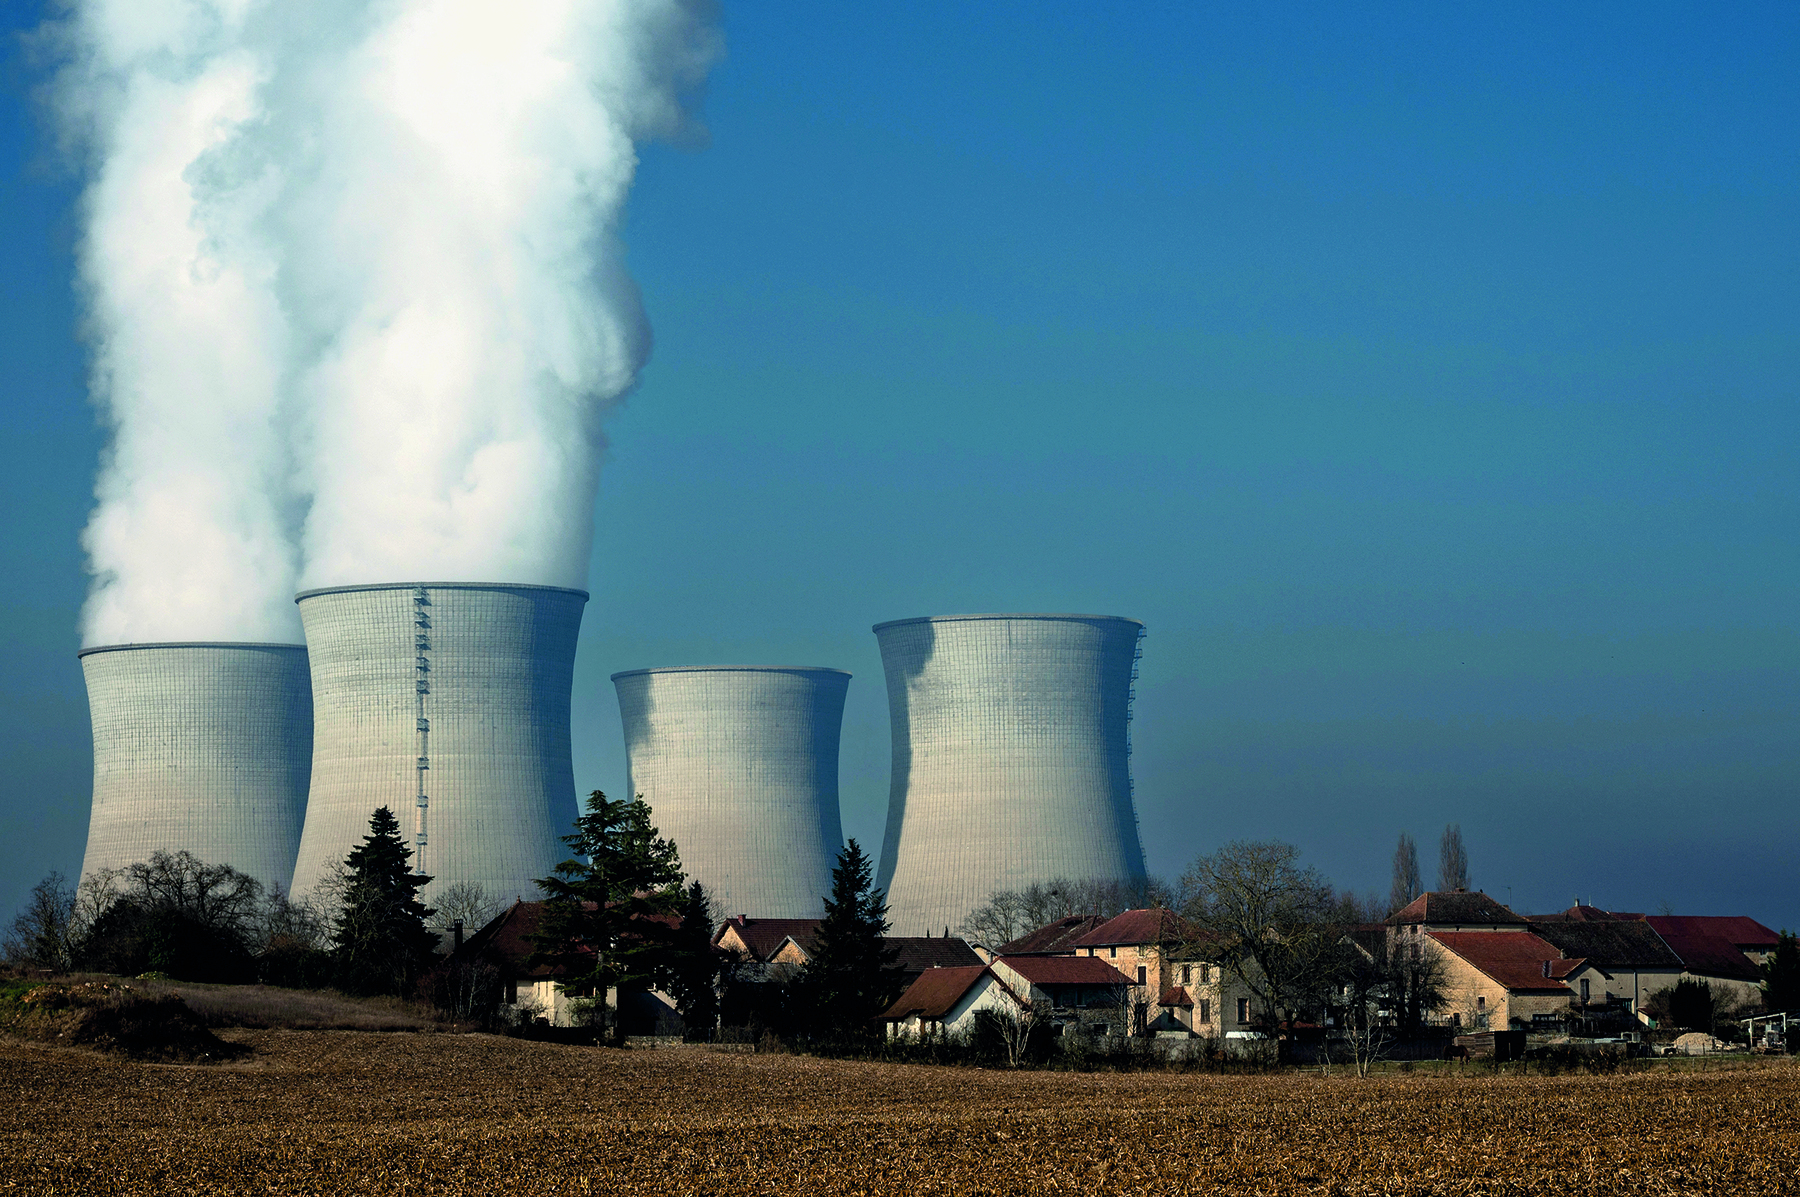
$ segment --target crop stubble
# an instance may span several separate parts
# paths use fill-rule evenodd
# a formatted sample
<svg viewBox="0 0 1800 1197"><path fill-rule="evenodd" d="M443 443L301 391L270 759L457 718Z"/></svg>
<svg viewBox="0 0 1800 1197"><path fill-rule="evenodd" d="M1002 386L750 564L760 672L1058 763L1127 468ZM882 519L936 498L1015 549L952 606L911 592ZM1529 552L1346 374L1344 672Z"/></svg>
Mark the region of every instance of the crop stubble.
<svg viewBox="0 0 1800 1197"><path fill-rule="evenodd" d="M255 1053L239 1062L210 1066L147 1065L28 1045L0 1044L0 1193L377 1194L656 1192L673 1194L882 1193L1585 1194L1800 1192L1799 1075L1787 1060L1741 1071L1592 1077L1339 1077L1014 1073L681 1050L623 1052L473 1036L234 1030Z"/></svg>

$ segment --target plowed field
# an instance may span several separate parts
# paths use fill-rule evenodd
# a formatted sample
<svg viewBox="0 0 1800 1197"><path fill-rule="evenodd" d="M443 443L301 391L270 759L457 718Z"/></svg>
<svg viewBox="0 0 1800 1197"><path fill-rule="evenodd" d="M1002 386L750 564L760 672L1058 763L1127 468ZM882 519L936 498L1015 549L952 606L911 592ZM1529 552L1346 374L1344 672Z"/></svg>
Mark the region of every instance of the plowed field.
<svg viewBox="0 0 1800 1197"><path fill-rule="evenodd" d="M991 1072L679 1050L623 1052L470 1036L236 1030L253 1055L218 1066L151 1065L28 1045L0 1043L0 1192L41 1194L478 1193L858 1194L891 1193L1571 1194L1776 1193L1800 1191L1800 1072L1783 1060L1734 1071L1641 1073L1617 1077L1399 1076L1375 1079Z"/></svg>

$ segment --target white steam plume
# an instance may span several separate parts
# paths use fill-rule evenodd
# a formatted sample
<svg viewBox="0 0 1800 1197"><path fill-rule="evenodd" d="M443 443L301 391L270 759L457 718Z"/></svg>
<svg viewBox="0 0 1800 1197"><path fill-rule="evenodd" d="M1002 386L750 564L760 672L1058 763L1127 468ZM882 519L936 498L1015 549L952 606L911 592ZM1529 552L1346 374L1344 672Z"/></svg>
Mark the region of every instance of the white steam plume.
<svg viewBox="0 0 1800 1197"><path fill-rule="evenodd" d="M290 594L298 571L284 449L277 423L286 337L272 289L275 261L254 226L261 194L246 187L229 203L214 204L205 167L255 111L262 66L237 43L241 30L228 7L125 2L80 7L64 31L76 56L58 83L61 106L94 163L78 260L94 354L93 392L114 433L97 485L98 505L83 536L95 580L83 615L87 644L166 640L299 640Z"/></svg>
<svg viewBox="0 0 1800 1197"><path fill-rule="evenodd" d="M97 163L84 265L98 340L97 387L118 428L87 539L97 583L88 613L87 639L291 637L294 585L428 579L584 583L603 413L635 380L649 340L616 236L641 139L684 131L683 97L699 86L719 50L712 5L701 0L316 0L304 5L262 0L88 0L77 8L79 95L118 93L89 117ZM138 279L125 259L149 244L162 273Z"/></svg>

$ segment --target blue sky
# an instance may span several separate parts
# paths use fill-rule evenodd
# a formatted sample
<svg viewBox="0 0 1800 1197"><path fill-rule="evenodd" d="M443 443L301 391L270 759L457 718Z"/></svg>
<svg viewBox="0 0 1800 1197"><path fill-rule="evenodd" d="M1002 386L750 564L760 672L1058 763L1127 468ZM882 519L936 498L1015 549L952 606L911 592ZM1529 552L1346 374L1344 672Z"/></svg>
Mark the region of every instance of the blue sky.
<svg viewBox="0 0 1800 1197"><path fill-rule="evenodd" d="M1210 13L1195 5L919 5L727 4L727 54L705 100L709 145L647 148L625 233L657 342L641 385L612 425L575 699L577 787L618 789L625 766L610 672L642 666L726 662L835 665L852 671L842 776L846 832L878 846L887 795L888 725L872 623L959 611L1082 611L1130 615L1148 623L1133 761L1150 868L1169 874L1231 837L1288 838L1339 885L1385 890L1393 839L1405 829L1432 851L1446 821L1463 825L1476 884L1528 911L1588 900L1622 909L1744 914L1799 926L1800 783L1794 381L1800 361L1800 10L1785 6L1317 6ZM3 349L0 718L0 915L47 869L79 867L91 766L75 624L85 580L77 544L99 449L70 284L74 194L29 103L34 75L14 48L0 105ZM34 5L0 7L13 29L36 23Z"/></svg>

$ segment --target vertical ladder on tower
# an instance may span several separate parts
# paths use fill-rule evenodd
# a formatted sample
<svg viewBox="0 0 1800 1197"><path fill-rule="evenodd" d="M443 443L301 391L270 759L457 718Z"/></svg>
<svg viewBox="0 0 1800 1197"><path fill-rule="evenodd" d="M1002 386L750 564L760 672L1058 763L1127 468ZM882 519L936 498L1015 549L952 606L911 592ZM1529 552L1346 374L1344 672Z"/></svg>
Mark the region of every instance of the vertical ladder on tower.
<svg viewBox="0 0 1800 1197"><path fill-rule="evenodd" d="M1134 823L1139 823L1135 802L1135 779L1131 772L1130 763L1132 752L1132 722L1134 714L1135 688L1140 675L1142 647L1147 629L1140 627L1135 642L1128 686L1125 721L1128 791L1132 804Z"/></svg>
<svg viewBox="0 0 1800 1197"><path fill-rule="evenodd" d="M416 778L415 855L412 867L416 873L426 873L425 853L428 841L428 800L426 778L429 768L430 735L427 700L430 693L431 639L430 598L425 588L421 586L413 590L416 683L415 688L417 745Z"/></svg>

